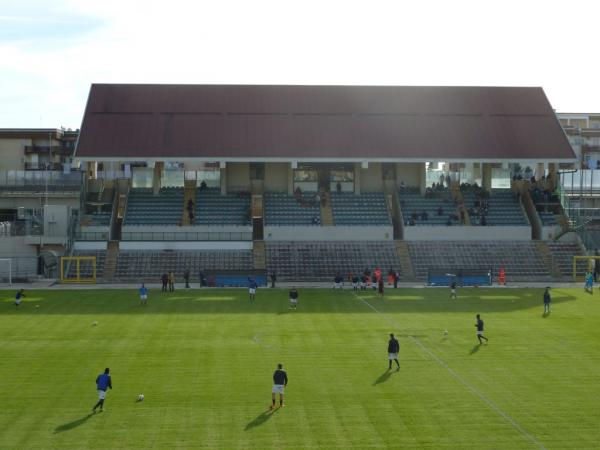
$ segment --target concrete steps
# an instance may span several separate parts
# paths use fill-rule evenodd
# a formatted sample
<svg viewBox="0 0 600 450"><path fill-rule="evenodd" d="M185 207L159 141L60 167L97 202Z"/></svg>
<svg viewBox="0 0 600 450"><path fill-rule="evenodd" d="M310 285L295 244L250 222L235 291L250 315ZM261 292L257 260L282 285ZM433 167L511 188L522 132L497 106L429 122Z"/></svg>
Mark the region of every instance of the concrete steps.
<svg viewBox="0 0 600 450"><path fill-rule="evenodd" d="M194 202L194 209L196 205L196 186L195 179L193 183L188 183L186 180L184 191L184 200L182 218L181 223L184 225L192 225L192 223L189 219L189 216L187 208L188 201L191 200Z"/></svg>
<svg viewBox="0 0 600 450"><path fill-rule="evenodd" d="M266 270L266 252L265 245L264 241L255 240L253 243L253 268L256 270Z"/></svg>
<svg viewBox="0 0 600 450"><path fill-rule="evenodd" d="M556 279L560 279L562 277L562 273L560 269L553 256L551 251L544 241L536 241L535 245L541 257L543 263L545 267L546 267L552 278Z"/></svg>
<svg viewBox="0 0 600 450"><path fill-rule="evenodd" d="M320 204L321 224L324 226L334 226L333 214L331 204L331 197L329 193L323 190L319 194L321 200Z"/></svg>
<svg viewBox="0 0 600 450"><path fill-rule="evenodd" d="M396 241L395 244L396 251L400 260L401 266L401 281L416 281L416 277L415 274L407 243L404 241Z"/></svg>
<svg viewBox="0 0 600 450"><path fill-rule="evenodd" d="M117 263L117 259L119 251L119 241L111 241L108 243L104 266L103 279L108 280L114 279L116 271Z"/></svg>

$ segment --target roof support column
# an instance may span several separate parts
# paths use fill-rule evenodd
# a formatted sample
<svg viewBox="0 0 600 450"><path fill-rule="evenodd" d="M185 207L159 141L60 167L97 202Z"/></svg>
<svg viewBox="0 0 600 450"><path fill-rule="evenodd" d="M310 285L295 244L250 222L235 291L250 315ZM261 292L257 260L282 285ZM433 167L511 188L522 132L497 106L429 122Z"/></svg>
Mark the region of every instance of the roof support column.
<svg viewBox="0 0 600 450"><path fill-rule="evenodd" d="M355 163L354 166L354 193L360 195L361 191L361 163Z"/></svg>
<svg viewBox="0 0 600 450"><path fill-rule="evenodd" d="M297 167L297 161L292 161L288 167L288 172L287 179L288 195L293 195L294 187L294 171Z"/></svg>
<svg viewBox="0 0 600 450"><path fill-rule="evenodd" d="M482 163L482 174L481 172L482 180L482 188L487 191L491 191L492 183L492 165L489 163Z"/></svg>
<svg viewBox="0 0 600 450"><path fill-rule="evenodd" d="M424 163L420 163L420 168L419 173L420 171L419 184L420 192L424 197L426 190L426 178L427 164L425 161Z"/></svg>
<svg viewBox="0 0 600 450"><path fill-rule="evenodd" d="M227 177L226 162L224 161L220 161L220 185L221 195L226 195L227 193Z"/></svg>

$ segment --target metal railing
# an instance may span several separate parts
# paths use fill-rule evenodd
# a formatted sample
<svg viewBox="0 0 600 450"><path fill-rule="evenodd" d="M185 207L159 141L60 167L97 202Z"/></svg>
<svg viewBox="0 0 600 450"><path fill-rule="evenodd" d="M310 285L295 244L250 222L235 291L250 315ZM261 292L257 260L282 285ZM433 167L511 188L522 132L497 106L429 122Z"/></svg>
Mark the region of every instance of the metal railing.
<svg viewBox="0 0 600 450"><path fill-rule="evenodd" d="M167 231L163 232L157 231L137 231L133 232L127 231L122 231L121 241L252 241L252 232L199 232L191 231L171 232Z"/></svg>
<svg viewBox="0 0 600 450"><path fill-rule="evenodd" d="M81 186L81 173L77 171L67 174L57 171L38 171L0 170L0 188L5 189L23 189L30 190L34 189L43 190L47 187L51 191L62 190L80 190Z"/></svg>

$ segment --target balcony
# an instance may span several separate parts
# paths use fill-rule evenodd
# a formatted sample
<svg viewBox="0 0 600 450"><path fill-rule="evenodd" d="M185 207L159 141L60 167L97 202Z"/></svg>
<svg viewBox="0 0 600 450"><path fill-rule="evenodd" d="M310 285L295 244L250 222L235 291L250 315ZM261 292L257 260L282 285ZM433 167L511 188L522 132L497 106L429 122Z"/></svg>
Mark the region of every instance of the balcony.
<svg viewBox="0 0 600 450"><path fill-rule="evenodd" d="M63 167L62 163L50 162L25 162L25 170L36 171L62 171Z"/></svg>
<svg viewBox="0 0 600 450"><path fill-rule="evenodd" d="M35 145L31 146L25 146L25 154L49 154L68 155L70 156L73 152L74 148L66 147L61 145L53 146L46 146Z"/></svg>

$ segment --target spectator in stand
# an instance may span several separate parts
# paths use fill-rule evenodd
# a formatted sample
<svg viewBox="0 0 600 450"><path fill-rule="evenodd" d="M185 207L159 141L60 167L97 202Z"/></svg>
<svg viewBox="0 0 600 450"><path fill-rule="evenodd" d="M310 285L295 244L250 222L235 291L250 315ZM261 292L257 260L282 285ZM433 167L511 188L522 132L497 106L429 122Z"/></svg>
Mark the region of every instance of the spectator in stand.
<svg viewBox="0 0 600 450"><path fill-rule="evenodd" d="M405 188L405 184L402 180L400 183L400 190L404 190Z"/></svg>
<svg viewBox="0 0 600 450"><path fill-rule="evenodd" d="M440 207L442 206L438 207L437 211L437 215L439 216L443 216L444 212L442 207Z"/></svg>
<svg viewBox="0 0 600 450"><path fill-rule="evenodd" d="M421 220L426 221L428 220L428 213L425 211L424 210L421 214Z"/></svg>
<svg viewBox="0 0 600 450"><path fill-rule="evenodd" d="M487 226L487 220L485 215L482 215L480 221L480 225L483 226Z"/></svg>
<svg viewBox="0 0 600 450"><path fill-rule="evenodd" d="M188 216L190 225L194 224L193 223L194 217L193 211L190 210L188 213Z"/></svg>
<svg viewBox="0 0 600 450"><path fill-rule="evenodd" d="M415 226L415 221L412 217L409 221L409 226Z"/></svg>
<svg viewBox="0 0 600 450"><path fill-rule="evenodd" d="M194 207L194 203L192 199L189 199L187 203L187 208L186 206L187 211L193 211Z"/></svg>
<svg viewBox="0 0 600 450"><path fill-rule="evenodd" d="M167 292L168 280L168 275L165 271L165 273L163 273L161 277L162 287L162 292Z"/></svg>
<svg viewBox="0 0 600 450"><path fill-rule="evenodd" d="M202 191L207 189L207 185L205 181L203 180L200 185L200 190Z"/></svg>
<svg viewBox="0 0 600 450"><path fill-rule="evenodd" d="M450 216L449 216L446 222L446 226L452 226L452 221Z"/></svg>
<svg viewBox="0 0 600 450"><path fill-rule="evenodd" d="M336 189L337 193L341 193L342 191L342 186L340 182L338 181L336 185Z"/></svg>

